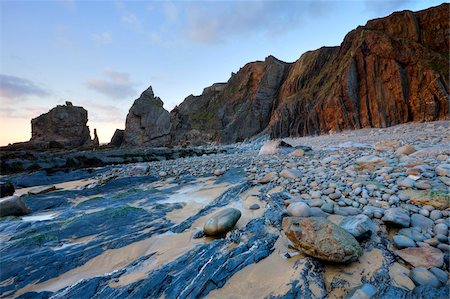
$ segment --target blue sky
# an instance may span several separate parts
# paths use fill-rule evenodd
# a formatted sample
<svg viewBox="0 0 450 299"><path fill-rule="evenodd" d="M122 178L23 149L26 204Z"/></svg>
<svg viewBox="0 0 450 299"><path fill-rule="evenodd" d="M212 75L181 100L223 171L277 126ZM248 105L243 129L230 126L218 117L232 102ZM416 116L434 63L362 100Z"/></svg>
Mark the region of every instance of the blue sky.
<svg viewBox="0 0 450 299"><path fill-rule="evenodd" d="M325 46L339 45L347 32L371 19L385 16L396 10L418 10L439 4L443 1L424 0L332 1L79 1L4 1L0 2L0 145L27 140L31 137L31 119L68 100L88 110L91 132L97 128L101 142L108 142L116 128L124 128L126 115L134 100L151 84L157 96L161 97L169 111L191 94L199 95L204 88L216 82L226 82L232 72L237 72L246 62L262 60L270 54L286 62L296 61L303 52Z"/></svg>

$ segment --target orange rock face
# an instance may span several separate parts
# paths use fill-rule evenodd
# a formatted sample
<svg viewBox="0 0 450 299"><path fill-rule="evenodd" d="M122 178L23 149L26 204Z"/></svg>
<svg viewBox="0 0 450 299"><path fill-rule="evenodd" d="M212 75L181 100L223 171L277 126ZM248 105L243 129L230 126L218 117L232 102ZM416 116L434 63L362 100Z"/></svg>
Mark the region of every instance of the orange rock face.
<svg viewBox="0 0 450 299"><path fill-rule="evenodd" d="M263 132L270 133L272 138L321 134L365 127L385 127L412 121L422 122L448 118L449 111L449 25L448 18L450 4L445 4L417 12L406 11L394 13L387 17L370 21L347 34L341 45L337 47L325 47L305 53L295 63L285 63L271 56L262 61L248 63L229 79L227 83L216 84L206 89L201 96L190 96L171 112L172 144L195 142L215 141L226 143L241 141Z"/></svg>
<svg viewBox="0 0 450 299"><path fill-rule="evenodd" d="M271 137L299 136L332 132L348 129L367 127L385 127L410 121L429 121L447 118L449 110L449 62L448 58L449 46L449 24L448 20L449 4L443 4L437 7L415 13L408 11L395 13L385 18L369 21L366 26L355 29L346 36L340 47L323 48L304 54L291 68L287 78L281 87L277 107L274 111L270 123Z"/></svg>

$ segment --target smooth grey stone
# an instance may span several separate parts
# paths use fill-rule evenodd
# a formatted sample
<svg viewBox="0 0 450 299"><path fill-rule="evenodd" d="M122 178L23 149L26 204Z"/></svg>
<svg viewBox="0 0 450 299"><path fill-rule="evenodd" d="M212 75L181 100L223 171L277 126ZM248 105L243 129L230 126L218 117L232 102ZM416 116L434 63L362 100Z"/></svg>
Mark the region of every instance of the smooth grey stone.
<svg viewBox="0 0 450 299"><path fill-rule="evenodd" d="M435 236L438 241L442 243L447 243L448 241L448 237L442 234L438 234Z"/></svg>
<svg viewBox="0 0 450 299"><path fill-rule="evenodd" d="M249 207L250 210L255 210L260 209L260 208L259 204L255 204L257 203L253 204L250 206Z"/></svg>
<svg viewBox="0 0 450 299"><path fill-rule="evenodd" d="M401 208L388 208L384 213L384 217L381 219L385 222L389 223L403 227L409 227L410 225L411 220L408 212L405 210Z"/></svg>
<svg viewBox="0 0 450 299"><path fill-rule="evenodd" d="M361 214L361 210L357 208L351 207L335 207L334 212L335 214L340 215L347 216L352 215L356 215Z"/></svg>
<svg viewBox="0 0 450 299"><path fill-rule="evenodd" d="M401 187L408 188L413 188L415 184L415 181L407 177L402 179L397 180L397 185Z"/></svg>
<svg viewBox="0 0 450 299"><path fill-rule="evenodd" d="M358 201L360 204L366 205L368 203L367 199L363 198L359 198Z"/></svg>
<svg viewBox="0 0 450 299"><path fill-rule="evenodd" d="M440 287L441 283L437 277L431 272L424 268L415 268L410 271L410 277L416 285L430 285L436 288Z"/></svg>
<svg viewBox="0 0 450 299"><path fill-rule="evenodd" d="M384 213L385 210L383 208L371 206L369 205L363 208L363 213L369 216L369 217L373 217L375 212L379 213L382 216L378 218L381 218Z"/></svg>
<svg viewBox="0 0 450 299"><path fill-rule="evenodd" d="M339 225L351 234L358 240L360 240L371 237L375 230L375 223L367 216L363 214L359 214L361 215L352 216L344 218Z"/></svg>
<svg viewBox="0 0 450 299"><path fill-rule="evenodd" d="M420 215L427 217L428 217L430 213L429 211L425 209L422 209L419 211Z"/></svg>
<svg viewBox="0 0 450 299"><path fill-rule="evenodd" d="M441 243L437 245L437 248L444 252L444 253L449 252L450 252L450 245Z"/></svg>
<svg viewBox="0 0 450 299"><path fill-rule="evenodd" d="M418 214L413 214L411 217L411 226L415 227L419 227L423 229L424 230L426 230L430 228L433 228L434 222L434 221L422 215Z"/></svg>
<svg viewBox="0 0 450 299"><path fill-rule="evenodd" d="M434 233L437 234L441 234L447 236L448 234L448 226L444 223L439 223L434 226Z"/></svg>
<svg viewBox="0 0 450 299"><path fill-rule="evenodd" d="M411 247L416 247L415 241L403 235L396 235L393 237L393 241L397 248L400 249Z"/></svg>
<svg viewBox="0 0 450 299"><path fill-rule="evenodd" d="M404 228L400 230L399 229L398 234L401 235L405 236L417 242L421 242L427 239L420 231L415 229L409 228Z"/></svg>
<svg viewBox="0 0 450 299"><path fill-rule="evenodd" d="M306 217L311 216L311 209L306 203L302 202L293 202L295 203L291 203L287 208L287 212L290 216L301 217Z"/></svg>
<svg viewBox="0 0 450 299"><path fill-rule="evenodd" d="M439 210L433 210L432 212L431 210L429 217L433 220L437 220L443 217L443 215L441 211Z"/></svg>
<svg viewBox="0 0 450 299"><path fill-rule="evenodd" d="M348 293L345 297L345 299L366 299L375 298L375 297L377 293L377 289L372 284L366 283L356 288L355 288Z"/></svg>
<svg viewBox="0 0 450 299"><path fill-rule="evenodd" d="M436 267L431 267L429 271L435 275L439 280L442 284L444 284L448 282L448 274L444 271Z"/></svg>
<svg viewBox="0 0 450 299"><path fill-rule="evenodd" d="M204 230L205 234L209 235L214 236L222 235L231 230L232 230L235 225L241 216L241 212L239 210L232 208L227 208L215 214L209 218L206 222L204 226Z"/></svg>
<svg viewBox="0 0 450 299"><path fill-rule="evenodd" d="M317 207L313 207L310 209L310 213L312 217L327 217L328 215L328 214L321 210L323 209Z"/></svg>
<svg viewBox="0 0 450 299"><path fill-rule="evenodd" d="M321 207L321 209L325 212L332 214L334 211L334 204L330 203L324 203Z"/></svg>

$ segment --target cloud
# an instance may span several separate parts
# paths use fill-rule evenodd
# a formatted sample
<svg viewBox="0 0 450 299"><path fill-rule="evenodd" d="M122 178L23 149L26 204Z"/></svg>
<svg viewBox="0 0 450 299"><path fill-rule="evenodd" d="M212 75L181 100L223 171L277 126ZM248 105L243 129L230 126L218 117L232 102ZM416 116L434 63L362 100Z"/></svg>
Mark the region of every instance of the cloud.
<svg viewBox="0 0 450 299"><path fill-rule="evenodd" d="M150 40L153 44L157 44L161 43L161 36L155 32L150 32L148 35L148 36Z"/></svg>
<svg viewBox="0 0 450 299"><path fill-rule="evenodd" d="M91 39L94 43L96 47L101 47L112 43L112 34L108 31L106 32L104 32L91 34Z"/></svg>
<svg viewBox="0 0 450 299"><path fill-rule="evenodd" d="M231 37L244 37L251 33L254 34L263 34L267 36L274 36L279 35L299 26L307 20L324 14L332 11L333 2L329 1L301 1L283 2L281 6L278 1L245 1L225 2L213 2L191 3L186 10L186 25L184 29L186 35L191 41L208 44L220 43L225 41Z"/></svg>
<svg viewBox="0 0 450 299"><path fill-rule="evenodd" d="M19 77L0 74L0 97L5 100L10 101L20 98L25 98L29 96L38 96L42 97L50 95L49 91L43 87L38 85L30 80L23 78Z"/></svg>
<svg viewBox="0 0 450 299"><path fill-rule="evenodd" d="M136 83L130 80L130 74L126 73L109 70L104 72L107 78L105 79L92 79L88 80L86 84L88 88L92 89L104 95L113 99L122 99L134 96L138 93L135 88Z"/></svg>

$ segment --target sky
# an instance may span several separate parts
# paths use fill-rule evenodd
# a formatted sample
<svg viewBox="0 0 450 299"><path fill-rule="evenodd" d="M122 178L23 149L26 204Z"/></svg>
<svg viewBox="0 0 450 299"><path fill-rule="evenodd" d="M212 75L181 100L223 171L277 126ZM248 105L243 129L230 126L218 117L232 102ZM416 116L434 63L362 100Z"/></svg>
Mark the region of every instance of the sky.
<svg viewBox="0 0 450 299"><path fill-rule="evenodd" d="M226 82L232 73L251 61L264 60L269 54L287 62L294 62L304 52L322 47L339 45L348 32L371 19L386 16L395 11L407 9L416 11L440 4L443 1L425 0L379 0L327 1L323 0L269 1L94 1L83 0L40 1L0 0L0 145L29 140L31 136L31 119L68 100L88 110L88 122L91 132L96 128L101 143L109 142L116 128L124 129L126 116L135 99L151 84L155 95L164 100L164 107L169 111L191 94L200 95L204 88L216 82Z"/></svg>

